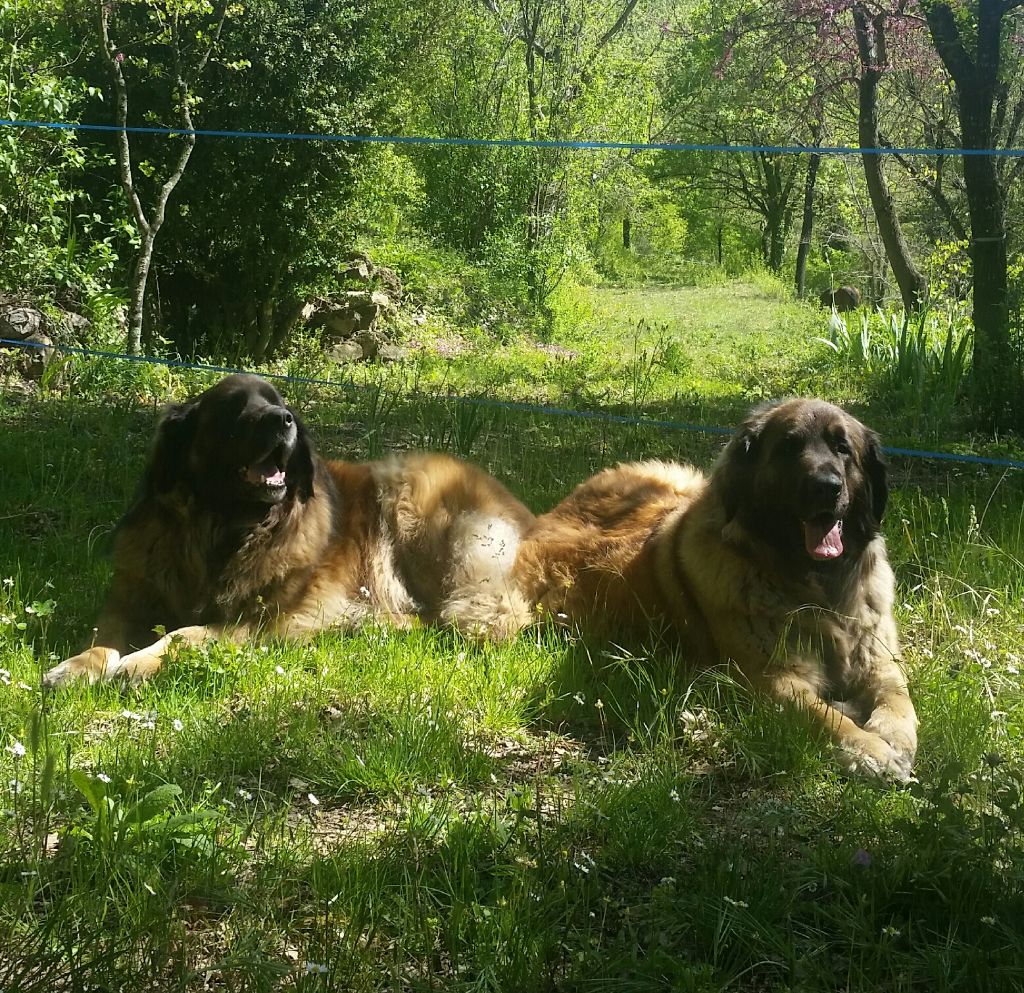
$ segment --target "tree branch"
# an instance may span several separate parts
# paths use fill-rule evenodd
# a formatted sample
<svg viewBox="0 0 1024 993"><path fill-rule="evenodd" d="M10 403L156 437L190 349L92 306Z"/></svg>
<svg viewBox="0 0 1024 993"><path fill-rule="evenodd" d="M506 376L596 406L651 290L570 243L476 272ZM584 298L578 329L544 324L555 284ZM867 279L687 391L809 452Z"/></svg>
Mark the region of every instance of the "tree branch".
<svg viewBox="0 0 1024 993"><path fill-rule="evenodd" d="M942 61L958 86L966 92L971 88L976 76L976 66L963 44L952 9L945 3L933 3L925 6L926 17L935 47Z"/></svg>
<svg viewBox="0 0 1024 993"><path fill-rule="evenodd" d="M504 19L498 6L497 0L481 0L485 8L493 14L499 22L502 32L508 36L516 37L530 48L538 56L545 60L557 62L562 58L560 49L550 50L539 41L535 35L531 36L527 29L524 12L519 27L515 29L512 24Z"/></svg>
<svg viewBox="0 0 1024 993"><path fill-rule="evenodd" d="M628 0L619 16L609 29L603 34L596 44L594 51L595 55L599 52L623 29L627 22L631 13L638 3L638 0Z"/></svg>
<svg viewBox="0 0 1024 993"><path fill-rule="evenodd" d="M99 0L97 5L98 25L101 39L102 55L110 71L115 93L115 117L119 130L116 134L116 146L120 180L134 218L144 236L149 233L149 223L134 183L130 145L127 129L128 101L127 87L122 70L118 52L110 39L108 18L111 9L104 0Z"/></svg>
<svg viewBox="0 0 1024 993"><path fill-rule="evenodd" d="M928 180L911 160L896 151L891 151L891 155L911 177L935 202L958 240L967 240L969 236L968 231L960 219L940 186ZM879 139L880 146L892 150L893 146L886 137L880 134Z"/></svg>

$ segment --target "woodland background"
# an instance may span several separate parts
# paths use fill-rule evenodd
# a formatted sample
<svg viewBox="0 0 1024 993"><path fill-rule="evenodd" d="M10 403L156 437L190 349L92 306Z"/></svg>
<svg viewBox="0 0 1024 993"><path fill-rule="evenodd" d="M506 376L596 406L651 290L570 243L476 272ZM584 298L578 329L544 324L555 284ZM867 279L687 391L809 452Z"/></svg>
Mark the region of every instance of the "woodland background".
<svg viewBox="0 0 1024 993"><path fill-rule="evenodd" d="M806 154L614 151L203 138L3 127L0 131L0 288L83 310L93 323L84 343L257 363L292 348L310 303L343 290L348 261L358 249L396 270L420 310L499 341L524 331L544 337L559 320L580 321L578 288L599 284L697 284L765 268L802 296L849 283L885 318L924 306L958 307L957 335L969 339L962 386L974 420L986 427L1008 427L1020 419L1023 156L819 155L817 147L1016 149L1024 124L1024 14L1018 0L857 2L818 0L695 2L668 0L441 0L429 4L381 0L86 2L79 0L3 0L0 4L0 108L6 120L305 133L800 146ZM864 347L832 325L832 346L856 356Z"/></svg>

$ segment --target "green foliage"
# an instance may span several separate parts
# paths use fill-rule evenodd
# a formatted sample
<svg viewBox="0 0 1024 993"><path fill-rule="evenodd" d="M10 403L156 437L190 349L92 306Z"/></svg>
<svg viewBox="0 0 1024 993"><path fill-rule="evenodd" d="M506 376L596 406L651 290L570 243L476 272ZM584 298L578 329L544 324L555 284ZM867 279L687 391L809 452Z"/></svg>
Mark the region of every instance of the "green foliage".
<svg viewBox="0 0 1024 993"><path fill-rule="evenodd" d="M961 309L951 306L941 310L928 306L913 314L883 311L861 312L852 319L857 322L851 330L850 320L833 311L829 319L829 337L816 339L828 346L838 361L850 364L870 377L877 387L907 409L932 418L939 424L947 423L959 399L964 395L970 370L972 331L969 320Z"/></svg>
<svg viewBox="0 0 1024 993"><path fill-rule="evenodd" d="M79 140L74 132L5 128L0 131L0 288L33 289L89 297L108 288L117 270L119 253L129 247L135 232L114 214L117 198L113 177L89 192L85 188L90 171L109 168L109 157ZM34 121L73 120L96 91L66 70L76 57L78 41L61 18L58 3L17 1L0 4L0 107L7 118Z"/></svg>
<svg viewBox="0 0 1024 993"><path fill-rule="evenodd" d="M214 829L220 818L216 811L202 808L175 813L182 791L180 786L166 782L135 798L108 788L111 778L102 772L90 774L81 769L73 769L70 775L71 782L88 803L92 815L72 831L73 844L102 866L105 876L133 879L143 870L154 868L177 853L188 852L196 859L209 859L215 848Z"/></svg>

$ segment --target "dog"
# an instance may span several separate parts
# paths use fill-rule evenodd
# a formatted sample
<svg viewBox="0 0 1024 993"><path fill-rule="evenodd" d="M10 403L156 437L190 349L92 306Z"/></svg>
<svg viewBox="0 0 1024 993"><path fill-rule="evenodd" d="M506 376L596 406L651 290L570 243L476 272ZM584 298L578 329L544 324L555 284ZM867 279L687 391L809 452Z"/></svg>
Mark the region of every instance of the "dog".
<svg viewBox="0 0 1024 993"><path fill-rule="evenodd" d="M371 620L404 627L423 620L502 636L510 608L503 590L521 538L535 518L502 484L481 470L445 454L411 453L362 464L320 460L302 421L270 383L253 375L232 374L190 401L169 407L159 424L137 498L115 530L112 583L90 647L50 669L43 681L51 687L73 679L96 681L121 676L137 682L154 674L177 644L196 645L215 638L243 639L259 635L302 638L329 627L349 628ZM479 608L483 591L489 610Z"/></svg>
<svg viewBox="0 0 1024 993"><path fill-rule="evenodd" d="M620 465L592 477L536 522L520 545L512 575L519 596L513 612L526 624L540 611L584 632L600 629L609 634L661 625L678 637L688 657L707 665L730 659L750 684L782 703L797 703L831 734L845 771L909 781L917 745L917 719L900 662L897 629L893 616L894 578L879 529L889 492L878 436L840 408L817 400L795 399L756 408L731 438L708 479L693 467L654 461Z"/></svg>

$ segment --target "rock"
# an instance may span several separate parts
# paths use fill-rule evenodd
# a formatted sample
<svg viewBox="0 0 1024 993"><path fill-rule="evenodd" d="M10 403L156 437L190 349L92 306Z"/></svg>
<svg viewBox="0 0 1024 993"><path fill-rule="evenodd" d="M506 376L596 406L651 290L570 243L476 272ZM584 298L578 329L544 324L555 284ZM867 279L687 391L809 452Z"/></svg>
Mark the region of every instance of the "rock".
<svg viewBox="0 0 1024 993"><path fill-rule="evenodd" d="M379 346L378 353L378 358L383 362L394 362L401 361L409 357L410 353L409 349L405 347L388 343L384 343Z"/></svg>
<svg viewBox="0 0 1024 993"><path fill-rule="evenodd" d="M318 323L326 329L328 338L333 341L342 341L351 337L358 328L358 319L348 312L339 310L327 314L321 315Z"/></svg>
<svg viewBox="0 0 1024 993"><path fill-rule="evenodd" d="M859 306L861 298L860 291L854 286L842 286L837 288L826 290L820 294L819 299L822 306L829 309L834 309L838 312L845 312L853 310Z"/></svg>
<svg viewBox="0 0 1024 993"><path fill-rule="evenodd" d="M377 357L381 344L380 338L371 330L367 329L357 333L354 340L362 349L362 355L364 359L371 360Z"/></svg>
<svg viewBox="0 0 1024 993"><path fill-rule="evenodd" d="M60 324L75 340L82 340L82 336L91 326L90 320L77 312L69 311L63 311L60 316Z"/></svg>
<svg viewBox="0 0 1024 993"><path fill-rule="evenodd" d="M0 311L0 338L17 342L24 342L28 347L16 349L18 353L16 364L24 377L31 380L40 380L54 353L54 341L46 331L46 317L39 311L31 307L17 306Z"/></svg>
<svg viewBox="0 0 1024 993"><path fill-rule="evenodd" d="M29 307L18 306L8 308L0 313L0 338L10 339L18 341L28 340L30 336L44 331L45 325L45 317L41 312Z"/></svg>
<svg viewBox="0 0 1024 993"><path fill-rule="evenodd" d="M363 360L363 350L360 344L354 341L350 340L341 342L335 345L327 351L327 356L331 361L342 364L359 361Z"/></svg>
<svg viewBox="0 0 1024 993"><path fill-rule="evenodd" d="M374 267L372 262L368 256L360 255L347 264L339 273L342 279L352 279L367 282L373 277L374 271Z"/></svg>

